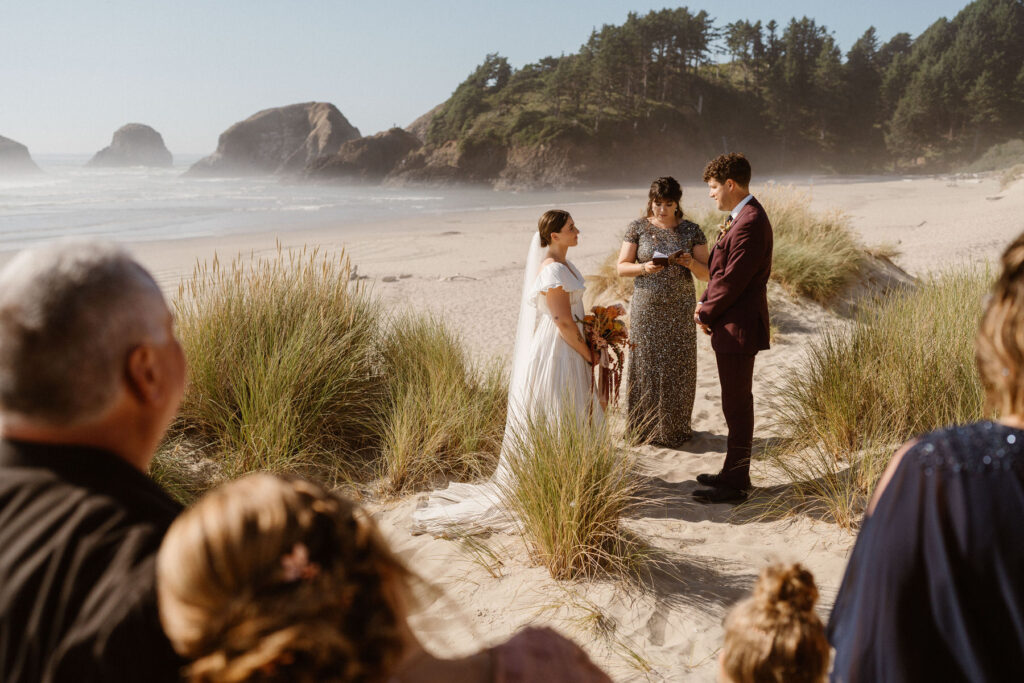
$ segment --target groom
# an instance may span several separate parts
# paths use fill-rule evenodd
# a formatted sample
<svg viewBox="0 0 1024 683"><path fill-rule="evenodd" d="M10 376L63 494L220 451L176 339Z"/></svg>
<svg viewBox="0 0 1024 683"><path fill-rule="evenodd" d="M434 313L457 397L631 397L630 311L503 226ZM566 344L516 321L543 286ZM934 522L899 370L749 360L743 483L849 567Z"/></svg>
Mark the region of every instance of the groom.
<svg viewBox="0 0 1024 683"><path fill-rule="evenodd" d="M717 157L706 165L703 177L719 210L729 212L720 236L710 254L708 287L695 309L694 321L705 333L710 334L719 372L722 395L722 407L728 428L727 452L721 472L714 474L699 474L696 480L706 488L695 490L692 496L704 503L735 502L745 500L751 485L749 471L754 424L752 382L755 355L760 350L769 349L769 319L766 292L772 262L773 236L772 227L762 205L748 192L752 169L743 154L731 153Z"/></svg>

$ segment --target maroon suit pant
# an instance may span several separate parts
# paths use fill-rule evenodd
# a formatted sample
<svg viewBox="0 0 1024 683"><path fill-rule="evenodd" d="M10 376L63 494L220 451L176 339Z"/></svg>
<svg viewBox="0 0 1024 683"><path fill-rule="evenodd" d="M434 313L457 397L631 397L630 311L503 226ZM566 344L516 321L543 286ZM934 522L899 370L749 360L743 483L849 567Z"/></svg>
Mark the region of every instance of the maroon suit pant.
<svg viewBox="0 0 1024 683"><path fill-rule="evenodd" d="M727 451L724 465L720 474L722 483L732 487L744 489L750 487L750 478L749 473L754 422L752 383L755 354L729 353L716 353L716 357L722 393L722 407L728 430Z"/></svg>

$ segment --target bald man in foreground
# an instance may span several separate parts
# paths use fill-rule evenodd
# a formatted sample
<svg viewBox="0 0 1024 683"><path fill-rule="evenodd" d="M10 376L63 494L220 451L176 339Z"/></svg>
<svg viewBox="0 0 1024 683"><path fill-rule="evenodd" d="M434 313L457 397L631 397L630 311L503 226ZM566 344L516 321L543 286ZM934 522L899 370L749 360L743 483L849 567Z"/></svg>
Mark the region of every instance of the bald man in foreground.
<svg viewBox="0 0 1024 683"><path fill-rule="evenodd" d="M185 359L173 329L173 318L153 277L119 248L82 242L64 242L22 252L0 272L0 680L5 682L178 681L181 664L161 631L155 602L154 557L164 534L181 507L147 476L149 464L179 406L185 383Z"/></svg>

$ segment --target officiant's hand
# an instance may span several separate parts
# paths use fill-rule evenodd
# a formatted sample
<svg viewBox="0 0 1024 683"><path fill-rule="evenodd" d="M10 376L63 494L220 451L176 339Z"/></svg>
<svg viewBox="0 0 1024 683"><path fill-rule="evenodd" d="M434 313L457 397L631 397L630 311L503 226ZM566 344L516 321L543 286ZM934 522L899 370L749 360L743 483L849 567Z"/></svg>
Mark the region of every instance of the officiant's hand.
<svg viewBox="0 0 1024 683"><path fill-rule="evenodd" d="M694 260L692 255L688 252L684 252L679 256L673 259L670 259L670 262L688 268L690 268Z"/></svg>
<svg viewBox="0 0 1024 683"><path fill-rule="evenodd" d="M660 265L656 265L653 261L648 261L640 264L641 268L641 274L653 274L659 272L664 269L665 266Z"/></svg>

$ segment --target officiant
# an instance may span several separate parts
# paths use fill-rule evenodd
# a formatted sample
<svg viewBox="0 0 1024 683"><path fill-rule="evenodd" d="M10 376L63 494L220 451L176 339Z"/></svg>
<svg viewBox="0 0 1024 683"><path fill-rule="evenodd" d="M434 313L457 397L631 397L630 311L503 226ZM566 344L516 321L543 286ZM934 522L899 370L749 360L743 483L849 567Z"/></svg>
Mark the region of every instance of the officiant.
<svg viewBox="0 0 1024 683"><path fill-rule="evenodd" d="M630 356L628 372L627 409L630 433L640 441L667 448L677 448L692 437L691 419L696 387L696 332L690 320L695 303L694 277L708 280L708 250L705 237L698 224L684 219L680 204L683 190L673 177L660 177L651 184L648 201L643 216L628 224L618 259L617 269L619 276L636 278L630 308L630 338L636 345Z"/></svg>

